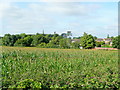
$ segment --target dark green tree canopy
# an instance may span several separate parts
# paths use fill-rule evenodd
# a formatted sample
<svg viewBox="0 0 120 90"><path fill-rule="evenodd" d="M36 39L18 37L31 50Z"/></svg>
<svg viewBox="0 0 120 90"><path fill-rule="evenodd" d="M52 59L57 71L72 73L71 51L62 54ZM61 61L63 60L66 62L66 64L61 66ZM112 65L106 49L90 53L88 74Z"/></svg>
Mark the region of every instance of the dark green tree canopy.
<svg viewBox="0 0 120 90"><path fill-rule="evenodd" d="M64 39L60 39L60 44L59 44L61 48L70 48L71 41L69 40L71 39L66 38L62 38Z"/></svg>
<svg viewBox="0 0 120 90"><path fill-rule="evenodd" d="M80 45L85 49L90 49L95 47L95 42L94 37L90 34L84 33L80 40Z"/></svg>
<svg viewBox="0 0 120 90"><path fill-rule="evenodd" d="M0 45L11 46L33 46L37 47L35 46L50 48L81 48L79 47L83 48L82 47L85 49L90 49L96 47L94 46L101 47L102 47L106 45L105 41L98 42L94 40L98 39L97 38L96 36L92 36L91 34L84 33L83 36L79 37L75 37L72 39L81 39L80 40L80 42L76 42L77 41L73 42L72 42L71 38L67 38L66 36L68 35L66 33L62 33L61 35L54 33L56 34L41 34L37 33L33 35L34 34L27 34L24 33L20 34L13 35L9 34L5 34L4 37L1 37L1 41L2 45L1 43ZM118 37L112 37L112 41L113 39L112 43L113 43L112 46L114 48L120 48L120 36L116 36ZM111 41L108 46L107 47L110 45L111 45Z"/></svg>
<svg viewBox="0 0 120 90"><path fill-rule="evenodd" d="M46 37L41 34L37 34L39 35L34 35L33 38L32 44L33 46L37 46L38 44L43 43L43 42L48 43L48 40L45 38Z"/></svg>
<svg viewBox="0 0 120 90"><path fill-rule="evenodd" d="M112 44L113 48L117 48L120 49L120 35L118 36L114 38L113 37Z"/></svg>

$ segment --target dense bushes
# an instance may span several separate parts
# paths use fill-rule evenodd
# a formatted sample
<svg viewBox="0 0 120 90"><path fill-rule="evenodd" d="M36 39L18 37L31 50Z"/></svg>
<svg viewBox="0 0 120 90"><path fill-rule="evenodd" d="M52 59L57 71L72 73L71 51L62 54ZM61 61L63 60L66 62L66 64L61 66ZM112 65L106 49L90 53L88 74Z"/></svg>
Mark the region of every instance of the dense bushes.
<svg viewBox="0 0 120 90"><path fill-rule="evenodd" d="M116 48L120 49L120 35L118 36L112 39L114 40L111 42L113 42L112 45L115 49Z"/></svg>
<svg viewBox="0 0 120 90"><path fill-rule="evenodd" d="M90 34L84 33L84 34L81 38L80 42L81 46L85 49L90 49L95 47L95 42L94 37Z"/></svg>

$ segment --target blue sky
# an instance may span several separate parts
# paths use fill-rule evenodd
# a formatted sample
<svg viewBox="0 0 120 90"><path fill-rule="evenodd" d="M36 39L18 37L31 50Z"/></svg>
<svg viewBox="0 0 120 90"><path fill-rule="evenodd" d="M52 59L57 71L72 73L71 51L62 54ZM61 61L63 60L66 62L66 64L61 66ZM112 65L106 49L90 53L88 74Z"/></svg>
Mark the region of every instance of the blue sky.
<svg viewBox="0 0 120 90"><path fill-rule="evenodd" d="M102 38L106 37L108 33L110 36L114 36L118 35L118 3L116 2L13 2L9 4L9 6L4 11L2 18L1 16L2 24L2 34L0 35L3 35L7 33L14 34L24 33L33 34L38 33L42 33L43 29L46 34L55 32L59 34L66 32L69 30L72 31L74 37L75 36L80 36L85 32L86 32L95 36Z"/></svg>

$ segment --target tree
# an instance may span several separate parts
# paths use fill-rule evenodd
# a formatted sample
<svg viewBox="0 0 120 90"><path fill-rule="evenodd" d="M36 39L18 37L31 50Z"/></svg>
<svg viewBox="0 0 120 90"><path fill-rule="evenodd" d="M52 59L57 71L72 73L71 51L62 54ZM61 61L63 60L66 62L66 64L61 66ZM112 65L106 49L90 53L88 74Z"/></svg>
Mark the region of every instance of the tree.
<svg viewBox="0 0 120 90"><path fill-rule="evenodd" d="M17 40L22 38L21 37L19 34L18 34L15 35Z"/></svg>
<svg viewBox="0 0 120 90"><path fill-rule="evenodd" d="M2 41L3 45L8 46L10 46L10 44L9 44L11 40L10 36L11 38L11 35L9 34L5 34L3 38L3 43Z"/></svg>
<svg viewBox="0 0 120 90"><path fill-rule="evenodd" d="M52 40L53 40L60 35L56 34L54 34L52 38Z"/></svg>
<svg viewBox="0 0 120 90"><path fill-rule="evenodd" d="M80 39L82 37L73 37L73 39Z"/></svg>
<svg viewBox="0 0 120 90"><path fill-rule="evenodd" d="M80 43L78 42L75 42L71 43L72 48L80 48Z"/></svg>
<svg viewBox="0 0 120 90"><path fill-rule="evenodd" d="M105 45L105 41L101 41L101 43L100 41L101 45Z"/></svg>
<svg viewBox="0 0 120 90"><path fill-rule="evenodd" d="M46 43L42 43L37 45L39 46L37 47L46 48L47 46L47 44Z"/></svg>
<svg viewBox="0 0 120 90"><path fill-rule="evenodd" d="M55 43L50 41L47 45L46 47L49 48L58 48L60 46L55 44L53 44Z"/></svg>
<svg viewBox="0 0 120 90"><path fill-rule="evenodd" d="M114 38L113 38L112 42L112 46L113 48L117 48L120 49L120 35L118 36Z"/></svg>
<svg viewBox="0 0 120 90"><path fill-rule="evenodd" d="M80 42L81 46L85 49L90 49L95 47L95 42L94 38L90 33L89 35L86 33L84 33L84 34L81 38Z"/></svg>
<svg viewBox="0 0 120 90"><path fill-rule="evenodd" d="M5 34L3 38L3 43L2 41L3 45L8 46L14 46L14 44L17 40L17 39L16 35Z"/></svg>
<svg viewBox="0 0 120 90"><path fill-rule="evenodd" d="M43 43L48 43L48 40L41 34L37 35L34 35L33 37L32 46L37 46L39 44L45 42Z"/></svg>
<svg viewBox="0 0 120 90"><path fill-rule="evenodd" d="M10 46L14 46L14 44L17 40L17 39L16 35L11 35L11 41L9 42L10 44Z"/></svg>
<svg viewBox="0 0 120 90"><path fill-rule="evenodd" d="M0 38L0 47L2 44L2 38Z"/></svg>
<svg viewBox="0 0 120 90"><path fill-rule="evenodd" d="M44 37L49 41L52 39L53 35L52 34L48 34Z"/></svg>
<svg viewBox="0 0 120 90"><path fill-rule="evenodd" d="M62 38L64 39L60 39L60 43L59 44L61 48L70 48L70 39L66 38Z"/></svg>
<svg viewBox="0 0 120 90"><path fill-rule="evenodd" d="M114 37L112 36L109 38L114 39Z"/></svg>
<svg viewBox="0 0 120 90"><path fill-rule="evenodd" d="M25 33L21 33L20 35L21 39L24 39L27 35Z"/></svg>
<svg viewBox="0 0 120 90"><path fill-rule="evenodd" d="M27 43L26 43L25 39L19 39L15 42L14 46L26 46Z"/></svg>
<svg viewBox="0 0 120 90"><path fill-rule="evenodd" d="M25 42L26 42L26 46L31 46L31 44L33 40L31 36L28 36L24 38Z"/></svg>
<svg viewBox="0 0 120 90"><path fill-rule="evenodd" d="M60 40L64 37L60 36L57 36L54 40L55 44L58 45L59 45Z"/></svg>
<svg viewBox="0 0 120 90"><path fill-rule="evenodd" d="M101 47L101 42L96 42L96 47Z"/></svg>
<svg viewBox="0 0 120 90"><path fill-rule="evenodd" d="M61 35L62 37L67 38L67 34L66 33L62 33Z"/></svg>
<svg viewBox="0 0 120 90"><path fill-rule="evenodd" d="M96 38L98 37L94 36L94 40L98 39Z"/></svg>
<svg viewBox="0 0 120 90"><path fill-rule="evenodd" d="M28 36L23 39L19 39L15 42L14 46L31 46L32 40L34 40L30 37L32 36Z"/></svg>

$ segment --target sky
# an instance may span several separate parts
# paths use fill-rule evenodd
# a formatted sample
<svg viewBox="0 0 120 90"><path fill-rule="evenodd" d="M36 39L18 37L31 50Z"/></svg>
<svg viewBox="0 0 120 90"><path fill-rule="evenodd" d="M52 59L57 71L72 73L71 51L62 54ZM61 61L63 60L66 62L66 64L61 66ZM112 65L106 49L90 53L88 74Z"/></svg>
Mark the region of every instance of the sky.
<svg viewBox="0 0 120 90"><path fill-rule="evenodd" d="M0 31L1 29L0 36L2 36L7 33L14 34L26 33L29 34L42 33L44 29L44 33L47 34L52 34L55 32L59 34L64 33L68 31L71 31L73 36L82 36L84 32L88 32L86 33L91 34L100 38L104 38L105 37L109 34L109 36L117 36L118 34L118 2L72 2L47 2L41 1L37 2L26 2L22 1L20 2L6 2L1 4L0 13L2 13L2 15L0 15L0 25Z"/></svg>

